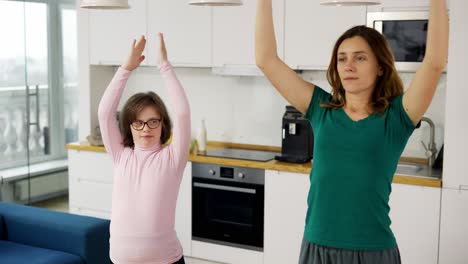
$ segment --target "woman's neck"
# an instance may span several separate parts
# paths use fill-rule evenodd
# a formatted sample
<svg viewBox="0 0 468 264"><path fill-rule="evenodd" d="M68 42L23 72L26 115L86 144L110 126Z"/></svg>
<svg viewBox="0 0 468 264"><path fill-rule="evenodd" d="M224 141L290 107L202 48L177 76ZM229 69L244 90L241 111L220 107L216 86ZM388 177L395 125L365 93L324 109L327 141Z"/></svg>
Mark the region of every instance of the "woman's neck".
<svg viewBox="0 0 468 264"><path fill-rule="evenodd" d="M370 96L355 95L351 94L346 94L346 102L343 108L348 112L359 114L369 114L373 113L373 110L371 104Z"/></svg>

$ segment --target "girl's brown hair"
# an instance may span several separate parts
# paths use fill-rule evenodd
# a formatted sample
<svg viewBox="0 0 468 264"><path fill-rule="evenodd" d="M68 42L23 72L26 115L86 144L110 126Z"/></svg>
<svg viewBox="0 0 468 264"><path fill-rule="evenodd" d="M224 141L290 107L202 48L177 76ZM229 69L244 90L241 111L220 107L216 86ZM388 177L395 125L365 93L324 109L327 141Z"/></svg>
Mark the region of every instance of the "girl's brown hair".
<svg viewBox="0 0 468 264"><path fill-rule="evenodd" d="M155 93L150 91L145 93L138 93L129 98L125 104L120 115L120 127L123 138L123 143L125 147L134 147L134 143L130 126L132 122L136 120L138 115L144 108L148 107L152 107L159 113L161 120L162 131L160 140L161 144L165 144L170 137L172 127L172 123L165 105L161 98Z"/></svg>
<svg viewBox="0 0 468 264"><path fill-rule="evenodd" d="M357 36L363 38L369 45L372 51L376 55L378 65L381 67L382 75L377 77L376 85L373 92L371 100L371 106L373 110L378 113L383 114L388 106L390 101L403 93L403 85L395 67L395 59L388 43L381 33L374 29L364 26L355 26L344 33L337 41L334 47L330 64L327 73L327 78L332 88L332 98L331 102L323 104L321 106L334 109L340 108L344 106L346 102L345 93L337 68L337 54L340 46L344 40Z"/></svg>

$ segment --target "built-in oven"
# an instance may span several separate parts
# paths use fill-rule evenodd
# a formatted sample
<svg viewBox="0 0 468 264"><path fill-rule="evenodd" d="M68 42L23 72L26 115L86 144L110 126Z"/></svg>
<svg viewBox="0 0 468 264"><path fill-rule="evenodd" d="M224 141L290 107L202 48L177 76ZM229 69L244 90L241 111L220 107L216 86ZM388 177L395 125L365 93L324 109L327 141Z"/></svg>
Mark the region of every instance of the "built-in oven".
<svg viewBox="0 0 468 264"><path fill-rule="evenodd" d="M381 33L387 40L391 48L395 58L395 64L398 71L415 72L420 66L425 54L427 36L429 12L425 11L413 11L411 12L371 12L367 13L367 26L375 29Z"/></svg>
<svg viewBox="0 0 468 264"><path fill-rule="evenodd" d="M214 243L260 251L263 251L264 217L264 180L265 170L258 169L202 163L192 163L192 239L205 242Z"/></svg>

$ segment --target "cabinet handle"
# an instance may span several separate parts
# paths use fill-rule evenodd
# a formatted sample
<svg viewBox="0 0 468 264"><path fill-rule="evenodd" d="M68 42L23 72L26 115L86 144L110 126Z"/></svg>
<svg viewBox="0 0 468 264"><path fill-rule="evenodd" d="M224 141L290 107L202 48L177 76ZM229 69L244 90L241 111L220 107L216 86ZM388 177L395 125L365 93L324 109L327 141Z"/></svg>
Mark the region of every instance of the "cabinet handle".
<svg viewBox="0 0 468 264"><path fill-rule="evenodd" d="M175 62L171 63L175 66L186 65L191 65L196 66L201 65L201 63L195 62Z"/></svg>
<svg viewBox="0 0 468 264"><path fill-rule="evenodd" d="M113 61L98 61L98 64L96 65L113 65L117 66L122 64L121 62Z"/></svg>
<svg viewBox="0 0 468 264"><path fill-rule="evenodd" d="M468 185L460 185L460 190L468 190Z"/></svg>
<svg viewBox="0 0 468 264"><path fill-rule="evenodd" d="M245 188L235 187L220 185L200 183L197 182L192 184L196 187L208 189L221 190L237 192L245 193L256 194L256 190L255 189Z"/></svg>
<svg viewBox="0 0 468 264"><path fill-rule="evenodd" d="M328 66L320 65L296 65L298 66L294 69L304 69L308 70L306 69L317 70L327 70L328 68Z"/></svg>

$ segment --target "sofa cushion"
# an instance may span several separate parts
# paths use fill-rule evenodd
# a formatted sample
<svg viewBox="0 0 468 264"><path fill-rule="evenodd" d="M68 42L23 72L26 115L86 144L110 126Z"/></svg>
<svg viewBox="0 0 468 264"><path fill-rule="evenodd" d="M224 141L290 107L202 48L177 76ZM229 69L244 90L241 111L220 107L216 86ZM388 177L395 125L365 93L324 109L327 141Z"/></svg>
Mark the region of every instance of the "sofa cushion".
<svg viewBox="0 0 468 264"><path fill-rule="evenodd" d="M102 219L71 214L16 204L0 202L0 213L3 217L5 232L5 240L16 243L59 251L67 252L71 254L79 256L88 264L101 264L110 262L109 253L109 227L110 221Z"/></svg>
<svg viewBox="0 0 468 264"><path fill-rule="evenodd" d="M85 264L79 256L74 255L64 252L47 249L19 244L13 242L7 241L0 241L0 253L1 263L16 264L22 264L26 263L31 264L55 264L53 263L62 264Z"/></svg>

